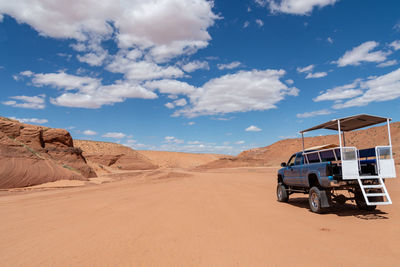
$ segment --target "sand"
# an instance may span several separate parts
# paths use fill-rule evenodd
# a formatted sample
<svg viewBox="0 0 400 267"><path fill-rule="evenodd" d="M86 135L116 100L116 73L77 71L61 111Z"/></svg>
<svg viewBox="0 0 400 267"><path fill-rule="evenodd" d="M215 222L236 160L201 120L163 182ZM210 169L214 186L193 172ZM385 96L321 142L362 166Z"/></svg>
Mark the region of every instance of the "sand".
<svg viewBox="0 0 400 267"><path fill-rule="evenodd" d="M276 180L276 168L238 168L194 172L178 169L122 172L97 178L109 182L100 184L87 182L85 186L53 189L35 189L23 192L0 191L0 266L206 266L363 266L367 265L390 266L399 266L400 260L400 184L399 180L388 180L388 189L395 204L381 207L374 213L361 212L352 204L332 209L330 213L321 215L310 213L305 195L297 194L287 203L278 203L275 196Z"/></svg>

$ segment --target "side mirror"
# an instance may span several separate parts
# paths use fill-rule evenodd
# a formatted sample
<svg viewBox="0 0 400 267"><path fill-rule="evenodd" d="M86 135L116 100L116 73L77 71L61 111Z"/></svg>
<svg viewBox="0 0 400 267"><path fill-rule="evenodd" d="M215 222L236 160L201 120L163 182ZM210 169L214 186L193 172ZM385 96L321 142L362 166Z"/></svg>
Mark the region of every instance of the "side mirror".
<svg viewBox="0 0 400 267"><path fill-rule="evenodd" d="M282 162L281 165L281 167L286 167L287 166L286 162Z"/></svg>

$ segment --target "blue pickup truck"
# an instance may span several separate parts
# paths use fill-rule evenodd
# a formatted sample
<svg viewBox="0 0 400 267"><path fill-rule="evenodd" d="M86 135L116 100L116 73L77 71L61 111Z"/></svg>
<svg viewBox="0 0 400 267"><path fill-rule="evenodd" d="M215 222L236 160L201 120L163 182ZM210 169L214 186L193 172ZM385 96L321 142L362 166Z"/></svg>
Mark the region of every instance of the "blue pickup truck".
<svg viewBox="0 0 400 267"><path fill-rule="evenodd" d="M377 205L384 205L393 204L386 188L384 178L396 178L396 173L390 137L389 119L380 117L362 114L345 118L333 120L300 132L303 139L303 150L292 155L287 162L282 163L277 175L277 201L282 202L288 202L290 194L299 193L308 194L309 205L312 212L321 213L333 205L342 204L349 200L355 202L359 209L370 211L375 210ZM376 146L364 149L359 149L345 145L344 129L349 131L376 124L387 121L389 136L389 145ZM339 145L326 145L305 149L303 133L310 130L325 129L338 130ZM349 194L343 194L346 190Z"/></svg>

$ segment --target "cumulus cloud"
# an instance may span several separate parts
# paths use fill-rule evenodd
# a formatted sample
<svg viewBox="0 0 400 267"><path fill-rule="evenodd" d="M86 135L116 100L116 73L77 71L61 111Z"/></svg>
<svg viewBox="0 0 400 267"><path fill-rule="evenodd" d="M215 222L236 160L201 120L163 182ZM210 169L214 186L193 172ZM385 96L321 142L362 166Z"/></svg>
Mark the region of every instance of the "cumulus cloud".
<svg viewBox="0 0 400 267"><path fill-rule="evenodd" d="M212 26L218 16L212 12L213 2L202 0L187 1L183 0L162 0L136 1L122 0L117 3L112 0L104 0L100 2L88 0L66 2L55 4L50 1L30 1L6 2L0 3L0 14L7 14L13 17L20 23L27 23L42 35L57 38L78 40L80 50L85 50L81 44L96 38L100 40L106 40L114 38L120 48L138 47L142 50L148 50L151 57L156 60L162 60L186 53L192 53L198 49L206 46L211 38L207 31L208 27Z"/></svg>
<svg viewBox="0 0 400 267"><path fill-rule="evenodd" d="M307 79L316 78L321 78L327 76L327 72L318 72L314 73L308 73L305 78Z"/></svg>
<svg viewBox="0 0 400 267"><path fill-rule="evenodd" d="M256 19L255 21L258 26L261 27L265 24L264 23L261 19Z"/></svg>
<svg viewBox="0 0 400 267"><path fill-rule="evenodd" d="M298 118L307 118L316 116L327 115L333 113L333 112L327 109L321 109L323 110L319 110L310 112L300 113L295 116Z"/></svg>
<svg viewBox="0 0 400 267"><path fill-rule="evenodd" d="M123 102L127 98L135 98L152 99L157 98L156 94L146 89L138 83L131 81L116 81L112 84L108 85L103 85L101 79L84 76L79 76L68 74L64 72L59 72L55 73L40 73L31 75L33 85L37 87L48 86L58 89L63 92L60 96L51 99L50 102L56 105L71 107L94 108L98 108L104 105L108 105L119 102Z"/></svg>
<svg viewBox="0 0 400 267"><path fill-rule="evenodd" d="M196 90L197 89L193 86L188 84L188 83L175 80L165 79L161 80L149 81L144 84L144 88L145 87L152 90L157 90L161 93L165 94L176 95L182 94L189 95L195 92Z"/></svg>
<svg viewBox="0 0 400 267"><path fill-rule="evenodd" d="M10 106L23 108L36 109L44 109L45 107L45 95L41 94L43 95L33 96L24 96L26 95L18 96L14 96L8 97L12 100L2 102L2 104Z"/></svg>
<svg viewBox="0 0 400 267"><path fill-rule="evenodd" d="M194 72L196 70L200 69L204 69L208 70L210 69L209 65L207 61L199 61L195 60L195 61L190 62L183 65L182 68L185 72Z"/></svg>
<svg viewBox="0 0 400 267"><path fill-rule="evenodd" d="M312 72L315 67L316 66L312 64L305 67L297 67L297 72L302 73L307 73L306 77L305 77L306 79L317 78L321 78L327 76L327 72L320 72L312 73Z"/></svg>
<svg viewBox="0 0 400 267"><path fill-rule="evenodd" d="M250 24L250 22L249 21L245 21L243 25L243 28L247 28Z"/></svg>
<svg viewBox="0 0 400 267"><path fill-rule="evenodd" d="M313 99L316 102L329 100L334 101L352 98L362 94L363 90L357 88L361 82L361 79L357 79L351 83L342 86L338 86L331 89L329 89L320 93L320 95Z"/></svg>
<svg viewBox="0 0 400 267"><path fill-rule="evenodd" d="M175 100L174 103L175 106L181 106L179 107L184 106L188 103L187 102L186 99L182 98L182 99Z"/></svg>
<svg viewBox="0 0 400 267"><path fill-rule="evenodd" d="M43 124L48 122L48 120L46 119L30 118L23 118L9 117L12 119L17 120L23 123L28 123L39 124Z"/></svg>
<svg viewBox="0 0 400 267"><path fill-rule="evenodd" d="M85 130L83 133L84 135L91 136L97 135L97 132L96 132L92 130Z"/></svg>
<svg viewBox="0 0 400 267"><path fill-rule="evenodd" d="M351 65L355 66L359 65L363 62L381 62L385 61L390 52L385 52L380 50L376 51L372 51L380 44L374 41L368 41L356 47L351 50L345 52L345 54L341 57L334 63L341 67Z"/></svg>
<svg viewBox="0 0 400 267"><path fill-rule="evenodd" d="M336 109L358 106L363 106L367 105L372 102L380 102L392 100L396 99L400 97L400 68L387 74L375 77L371 77L367 79L360 82L359 88L355 88L355 90L363 90L364 92L360 95L343 103L337 103L332 107Z"/></svg>
<svg viewBox="0 0 400 267"><path fill-rule="evenodd" d="M109 132L103 135L102 136L102 137L111 138L118 139L125 138L126 136L126 134L119 132Z"/></svg>
<svg viewBox="0 0 400 267"><path fill-rule="evenodd" d="M383 62L377 65L377 67L386 67L396 65L398 64L398 61L396 60L389 60L384 62Z"/></svg>
<svg viewBox="0 0 400 267"><path fill-rule="evenodd" d="M242 64L240 62L236 61L233 62L225 64L217 64L217 68L220 70L229 69L233 69L238 67Z"/></svg>
<svg viewBox="0 0 400 267"><path fill-rule="evenodd" d="M297 15L307 15L311 13L315 7L322 8L328 5L333 5L339 0L255 0L255 2L261 6L268 6L268 7L272 13L285 13Z"/></svg>
<svg viewBox="0 0 400 267"><path fill-rule="evenodd" d="M239 141L236 141L235 144L239 144L237 145L243 144L246 142L242 140Z"/></svg>
<svg viewBox="0 0 400 267"><path fill-rule="evenodd" d="M254 125L253 125L249 126L249 127L245 129L245 131L252 132L257 132L262 131L260 128Z"/></svg>
<svg viewBox="0 0 400 267"><path fill-rule="evenodd" d="M305 67L301 67L303 68L300 67L297 67L297 71L300 73L306 73L311 72L314 68L315 66L312 64Z"/></svg>
<svg viewBox="0 0 400 267"><path fill-rule="evenodd" d="M173 103L169 102L164 105L169 109L173 109L175 106Z"/></svg>
<svg viewBox="0 0 400 267"><path fill-rule="evenodd" d="M326 90L322 92L318 97L314 98L315 102L326 100L330 100L336 102L332 108L337 109L359 106L365 106L372 102L379 102L393 100L400 97L400 68L389 73L379 76L370 77L366 79L357 79L352 83ZM343 102L346 98L348 101Z"/></svg>
<svg viewBox="0 0 400 267"><path fill-rule="evenodd" d="M400 40L397 40L393 41L391 44L390 42L390 47L395 50L398 51L396 50L400 50Z"/></svg>
<svg viewBox="0 0 400 267"><path fill-rule="evenodd" d="M203 115L219 115L234 112L241 112L259 110L266 110L276 108L276 104L282 100L287 96L297 96L299 90L294 87L289 87L279 80L285 75L285 70L272 70L268 69L264 70L240 71L234 74L229 74L213 79L209 81L199 88L193 93L189 95L190 101L190 106L175 112L175 116L183 115L189 117L193 117Z"/></svg>
<svg viewBox="0 0 400 267"><path fill-rule="evenodd" d="M182 144L184 143L184 140L179 139L173 136L167 136L164 138L165 142L169 143Z"/></svg>

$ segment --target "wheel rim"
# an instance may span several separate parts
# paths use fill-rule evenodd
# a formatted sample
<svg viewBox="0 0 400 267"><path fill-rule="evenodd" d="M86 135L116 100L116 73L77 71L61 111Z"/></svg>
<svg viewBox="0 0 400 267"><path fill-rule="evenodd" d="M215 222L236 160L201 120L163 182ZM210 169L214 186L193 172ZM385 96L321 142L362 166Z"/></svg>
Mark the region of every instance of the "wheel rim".
<svg viewBox="0 0 400 267"><path fill-rule="evenodd" d="M283 195L282 189L280 186L278 189L278 198L281 199L282 199L282 193Z"/></svg>
<svg viewBox="0 0 400 267"><path fill-rule="evenodd" d="M318 201L318 197L316 193L314 191L311 195L311 204L315 209L318 208L319 204Z"/></svg>

